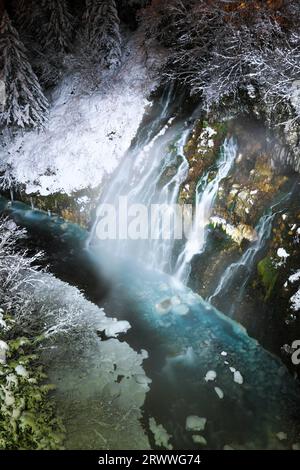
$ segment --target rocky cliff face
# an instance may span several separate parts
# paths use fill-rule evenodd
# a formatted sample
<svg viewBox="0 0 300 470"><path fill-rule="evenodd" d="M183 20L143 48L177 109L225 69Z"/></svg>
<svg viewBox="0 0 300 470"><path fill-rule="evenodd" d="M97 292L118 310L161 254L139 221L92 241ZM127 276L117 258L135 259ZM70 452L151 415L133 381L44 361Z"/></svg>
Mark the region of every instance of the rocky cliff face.
<svg viewBox="0 0 300 470"><path fill-rule="evenodd" d="M190 286L205 298L211 297L211 301L222 311L230 315L245 326L251 335L259 339L263 345L282 357L289 367L293 368L290 358L292 351L290 345L300 335L299 306L297 294L300 280L299 267L300 217L298 197L299 193L299 177L297 173L297 155L289 151L287 142L282 144L284 136L278 132L273 132L259 120L248 116L231 119L216 124L211 117L211 122L196 122L193 132L185 148L186 155L190 165L189 176L181 191L181 202L192 202L197 180L209 166L213 167L218 157L220 146L225 136L234 135L238 143L238 155L233 168L228 177L221 182L218 194L208 228L208 236L205 251L193 259ZM217 293L221 283L224 287Z"/></svg>

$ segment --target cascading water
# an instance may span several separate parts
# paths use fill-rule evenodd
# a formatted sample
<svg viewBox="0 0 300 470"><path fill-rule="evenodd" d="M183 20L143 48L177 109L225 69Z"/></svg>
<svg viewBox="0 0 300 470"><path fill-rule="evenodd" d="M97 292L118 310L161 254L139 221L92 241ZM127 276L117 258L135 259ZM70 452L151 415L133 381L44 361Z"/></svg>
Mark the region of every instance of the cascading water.
<svg viewBox="0 0 300 470"><path fill-rule="evenodd" d="M181 185L187 177L189 166L184 154L184 146L192 129L184 123L173 123L173 117L159 129L157 119L150 128L143 143L139 142L128 153L119 171L110 183L109 189L99 207L110 204L116 211L116 218L118 222L118 235L116 240L110 239L104 242L105 249L119 257L132 257L136 260L140 260L149 267L171 273L171 263L174 241L173 232L163 236L164 225L162 220L168 210L170 219L170 231L174 226L172 221L176 215L176 206ZM127 214L127 210L129 216L133 217L137 215L133 210L147 209L148 226L148 230L140 224L140 236L136 240L128 236ZM164 123L166 116L166 111L171 97L170 93L160 115L160 122ZM94 239L100 219L99 215L96 220L90 241ZM157 213L155 218L151 217L151 209L155 206L159 206L161 210Z"/></svg>
<svg viewBox="0 0 300 470"><path fill-rule="evenodd" d="M208 302L214 304L215 299L221 299L227 296L238 277L238 293L227 312L228 315L233 316L237 305L242 301L245 291L248 282L254 265L258 255L265 246L268 239L270 238L273 222L277 214L279 213L278 206L289 198L291 194L291 191L282 197L279 202L272 205L268 212L261 217L256 227L257 239L253 244L251 244L238 261L229 265L224 272L219 282L212 295L207 300Z"/></svg>
<svg viewBox="0 0 300 470"><path fill-rule="evenodd" d="M242 299L255 259L260 250L264 247L266 241L270 235L275 214L269 213L261 218L256 228L258 236L257 240L248 248L237 262L229 265L223 274L213 294L207 299L209 303L214 303L214 299L227 295L235 278L241 270L242 267L245 271L239 290L238 298L232 304L229 312L226 313L233 315L236 302Z"/></svg>
<svg viewBox="0 0 300 470"><path fill-rule="evenodd" d="M232 167L236 157L237 151L237 146L233 138L225 140L221 152L221 156L217 164L216 174L212 177L212 169L209 170L200 180L197 186L196 193L196 205L194 222L190 234L177 263L176 277L186 284L190 274L190 264L194 256L201 253L205 247L206 237L206 230L212 211L213 206L219 189L220 183L223 179L227 177Z"/></svg>
<svg viewBox="0 0 300 470"><path fill-rule="evenodd" d="M109 189L98 207L104 208L108 203L115 208L118 227L118 234L116 239L105 239L103 248L118 257L127 257L142 261L147 266L152 269L157 269L174 275L172 262L176 237L175 230L176 206L179 197L180 189L188 174L189 165L184 155L184 147L193 125L188 126L184 123L173 123L174 118L170 118L163 127L159 127L157 118L148 131L143 144L140 140L128 153L119 171L110 183ZM175 270L177 279L181 282L187 282L189 275L191 261L194 255L201 252L205 245L206 229L219 188L220 182L227 176L231 169L237 153L237 146L233 138L225 140L216 168L210 168L200 180L197 186L195 217L186 242L178 259ZM143 221L139 223L140 232L138 237L134 239L128 235L128 215L134 217L143 209L147 209L148 230L143 225ZM170 92L161 112L161 124L166 120L166 110L171 97ZM94 240L97 230L97 226L103 216L103 212L96 220L90 240ZM160 210L155 217L151 217L151 207L159 206ZM167 212L170 223L166 234L164 224ZM180 236L184 235L182 228Z"/></svg>

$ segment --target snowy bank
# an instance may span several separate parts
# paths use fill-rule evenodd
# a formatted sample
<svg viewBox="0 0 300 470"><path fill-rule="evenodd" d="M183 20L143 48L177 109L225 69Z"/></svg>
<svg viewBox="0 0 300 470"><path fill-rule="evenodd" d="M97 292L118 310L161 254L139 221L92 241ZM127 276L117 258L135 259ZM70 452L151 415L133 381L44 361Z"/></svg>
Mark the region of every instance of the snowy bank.
<svg viewBox="0 0 300 470"><path fill-rule="evenodd" d="M11 142L5 142L0 151L0 169L10 168L10 176L18 183L25 184L27 194L39 192L42 196L57 192L65 192L69 194L73 191L98 186L105 175L110 174L116 167L120 159L125 153L135 135L143 117L146 107L149 103L148 98L155 84L149 73L147 63L151 69L151 57L146 59L142 46L143 35L136 33L125 47L123 63L115 76L110 78L93 94L85 92L75 76L66 78L53 93L49 121L43 131L34 131L19 135Z"/></svg>
<svg viewBox="0 0 300 470"><path fill-rule="evenodd" d="M40 358L50 380L56 387L53 398L67 431L65 445L66 449L122 449L126 448L141 449L149 448L149 443L141 423L142 409L151 380L147 377L143 368L143 362L149 356L145 350L135 352L126 341L120 341L115 337L129 329L130 325L126 322L107 317L104 310L85 299L79 290L47 273L37 273L37 282L29 288L32 314L28 321L35 322L39 317L43 324L43 333L46 339L40 350ZM101 340L97 332L106 331L107 339Z"/></svg>

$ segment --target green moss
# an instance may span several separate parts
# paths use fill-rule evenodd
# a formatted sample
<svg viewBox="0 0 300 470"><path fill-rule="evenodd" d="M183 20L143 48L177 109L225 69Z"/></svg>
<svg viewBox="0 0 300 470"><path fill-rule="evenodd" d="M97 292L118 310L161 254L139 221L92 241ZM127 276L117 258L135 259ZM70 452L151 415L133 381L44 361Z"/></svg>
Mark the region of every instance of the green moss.
<svg viewBox="0 0 300 470"><path fill-rule="evenodd" d="M0 399L1 403L0 414L0 449L10 450L14 449L23 450L36 450L61 449L64 438L64 428L60 419L56 416L54 404L49 394L55 386L46 383L47 376L38 362L37 345L42 341L42 337L30 339L25 337L14 337L13 324L7 316L5 318L6 324L12 324L7 330L1 332L1 340L5 341L9 348L7 354L7 362L0 365Z"/></svg>
<svg viewBox="0 0 300 470"><path fill-rule="evenodd" d="M275 286L276 282L278 278L278 273L273 263L271 258L267 256L259 262L257 266L258 272L259 275L262 283L265 289L265 300L269 299Z"/></svg>

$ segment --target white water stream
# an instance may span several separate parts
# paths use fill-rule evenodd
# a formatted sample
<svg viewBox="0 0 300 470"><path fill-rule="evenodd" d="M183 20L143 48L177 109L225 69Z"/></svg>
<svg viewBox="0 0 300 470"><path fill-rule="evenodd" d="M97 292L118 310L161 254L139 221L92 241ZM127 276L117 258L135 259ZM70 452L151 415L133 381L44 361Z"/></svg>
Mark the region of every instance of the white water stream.
<svg viewBox="0 0 300 470"><path fill-rule="evenodd" d="M216 173L213 177L210 170L199 180L196 191L196 204L195 215L193 225L187 241L177 261L176 277L186 284L190 274L190 264L194 256L203 252L205 246L207 229L221 181L228 176L237 155L237 146L233 138L225 140L221 152L221 156L217 163Z"/></svg>
<svg viewBox="0 0 300 470"><path fill-rule="evenodd" d="M179 237L176 231L176 205L178 201L180 190L188 175L189 165L184 155L184 147L192 131L193 125L179 122L174 118L167 120L168 105L171 98L171 92L162 108L159 119L154 120L141 142L137 142L135 146L128 152L119 170L110 182L109 188L99 206L98 215L91 238L94 239L98 225L104 215L99 209L109 204L115 208L118 235L115 240L110 238L102 242L104 248L118 257L127 257L142 261L144 265L152 269L157 269L170 274L175 274L176 279L183 283L187 283L190 271L190 265L193 257L204 249L206 238L207 227L218 192L221 181L228 176L237 154L237 146L234 139L226 139L222 147L219 158L214 166L207 171L197 184L196 197L196 205L193 218L185 239L183 220ZM129 225L129 216L135 217L146 208L148 220L148 230L140 223L140 236L133 240L128 231ZM176 246L180 246L180 253L174 263L174 247L177 239L180 240ZM165 228L166 213L170 217L169 233L166 237ZM152 212L153 206L159 206L160 210L153 219Z"/></svg>

